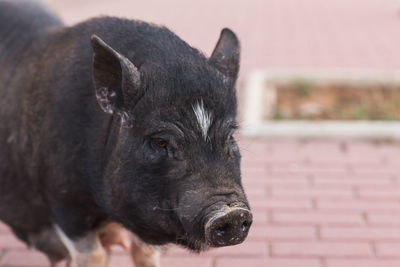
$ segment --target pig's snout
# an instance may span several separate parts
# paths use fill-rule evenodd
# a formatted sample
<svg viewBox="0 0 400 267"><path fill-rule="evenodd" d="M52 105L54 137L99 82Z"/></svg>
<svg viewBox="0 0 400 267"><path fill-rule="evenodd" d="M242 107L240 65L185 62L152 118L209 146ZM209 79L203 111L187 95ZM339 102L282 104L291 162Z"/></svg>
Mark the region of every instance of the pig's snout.
<svg viewBox="0 0 400 267"><path fill-rule="evenodd" d="M238 206L229 206L225 205L210 218L205 225L205 235L206 241L210 246L215 247L234 245L238 244L244 241L248 234L249 229L252 223L252 213L246 208Z"/></svg>

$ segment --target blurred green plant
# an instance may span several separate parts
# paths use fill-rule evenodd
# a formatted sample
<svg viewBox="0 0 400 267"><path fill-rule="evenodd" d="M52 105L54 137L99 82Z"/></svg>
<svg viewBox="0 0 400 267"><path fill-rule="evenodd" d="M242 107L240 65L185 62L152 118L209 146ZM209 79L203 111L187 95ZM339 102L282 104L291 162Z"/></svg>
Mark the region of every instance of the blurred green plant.
<svg viewBox="0 0 400 267"><path fill-rule="evenodd" d="M314 83L310 80L304 79L299 79L294 82L295 87L296 85L297 90L297 94L302 97L306 97L310 96L312 92L314 87Z"/></svg>
<svg viewBox="0 0 400 267"><path fill-rule="evenodd" d="M272 115L272 119L277 120L315 119L342 120L400 120L400 85L387 83L365 84L360 83L358 84L334 83L330 84L325 83L321 84L317 82L304 79L299 80L294 80L290 83L280 84L276 84L277 92L277 103ZM313 114L308 114L304 112L304 107L309 103L317 103L322 107L321 111Z"/></svg>

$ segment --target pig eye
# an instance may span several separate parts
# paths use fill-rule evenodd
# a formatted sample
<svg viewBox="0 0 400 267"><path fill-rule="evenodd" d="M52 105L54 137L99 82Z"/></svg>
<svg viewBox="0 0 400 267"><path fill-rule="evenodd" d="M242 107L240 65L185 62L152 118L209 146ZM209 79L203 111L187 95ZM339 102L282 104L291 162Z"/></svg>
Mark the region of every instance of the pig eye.
<svg viewBox="0 0 400 267"><path fill-rule="evenodd" d="M230 135L228 139L228 142L229 146L235 146L236 144L235 138L231 135Z"/></svg>
<svg viewBox="0 0 400 267"><path fill-rule="evenodd" d="M155 149L165 149L168 145L168 141L165 140L160 138L155 138L151 140L152 146Z"/></svg>
<svg viewBox="0 0 400 267"><path fill-rule="evenodd" d="M234 136L235 130L233 130L235 129L231 130L228 136L227 141L229 144L234 143L235 143L235 139Z"/></svg>
<svg viewBox="0 0 400 267"><path fill-rule="evenodd" d="M233 132L228 136L227 143L227 150L228 154L232 157L234 157L237 152L238 152L238 148L234 137Z"/></svg>

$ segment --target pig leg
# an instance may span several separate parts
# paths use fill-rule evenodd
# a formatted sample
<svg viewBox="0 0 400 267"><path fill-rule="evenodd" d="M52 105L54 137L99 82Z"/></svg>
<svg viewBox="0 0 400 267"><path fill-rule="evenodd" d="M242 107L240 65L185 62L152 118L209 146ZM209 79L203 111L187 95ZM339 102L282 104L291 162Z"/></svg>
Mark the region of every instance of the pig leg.
<svg viewBox="0 0 400 267"><path fill-rule="evenodd" d="M33 245L37 249L45 253L49 259L51 266L54 267L59 266L58 262L64 259L69 260L69 254L66 248L59 237L56 231L55 227L44 228L40 233L32 233L28 234L28 238L29 244Z"/></svg>
<svg viewBox="0 0 400 267"><path fill-rule="evenodd" d="M158 249L148 245L142 241L135 235L124 228L124 227L117 223L109 223L97 230L97 232L102 244L106 251L110 253L112 245L118 245L122 246L125 250L130 250L132 258L134 262L136 267L159 267L160 265L159 261L160 253Z"/></svg>
<svg viewBox="0 0 400 267"><path fill-rule="evenodd" d="M102 245L109 254L111 253L111 246L116 245L120 245L123 249L128 250L130 247L131 239L131 235L129 231L128 231L119 224L114 222L113 222L105 225L104 225L98 229L97 228L97 233L100 239Z"/></svg>
<svg viewBox="0 0 400 267"><path fill-rule="evenodd" d="M60 266L68 267L72 267L71 262L70 258L69 260L68 258L65 263L65 265L61 265L61 263L59 262L55 262L51 261L50 263L50 267L62 267Z"/></svg>
<svg viewBox="0 0 400 267"><path fill-rule="evenodd" d="M56 224L57 233L67 249L73 261L77 267L107 267L107 255L105 251L100 242L99 238L95 232L89 232L84 236L77 239L70 239Z"/></svg>
<svg viewBox="0 0 400 267"><path fill-rule="evenodd" d="M131 255L136 267L160 267L160 253L159 249L154 247L150 246L142 241L135 235L132 234L131 240Z"/></svg>

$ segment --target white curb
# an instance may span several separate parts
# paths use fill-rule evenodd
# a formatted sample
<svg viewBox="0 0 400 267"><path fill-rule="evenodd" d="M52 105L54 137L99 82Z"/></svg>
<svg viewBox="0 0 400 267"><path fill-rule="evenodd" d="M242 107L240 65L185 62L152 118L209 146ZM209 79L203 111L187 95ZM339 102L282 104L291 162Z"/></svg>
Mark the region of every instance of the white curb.
<svg viewBox="0 0 400 267"><path fill-rule="evenodd" d="M243 120L241 134L245 136L290 137L313 137L346 138L387 139L396 140L400 140L400 122L390 121L283 121L273 121L264 119L262 114L272 114L273 107L276 102L276 90L271 84L278 81L286 81L302 79L317 82L342 82L364 84L380 82L400 84L400 72L388 72L368 70L339 70L335 69L325 70L314 70L310 69L302 70L297 70L279 69L281 70L259 71L253 72L248 78L245 84L244 93Z"/></svg>

